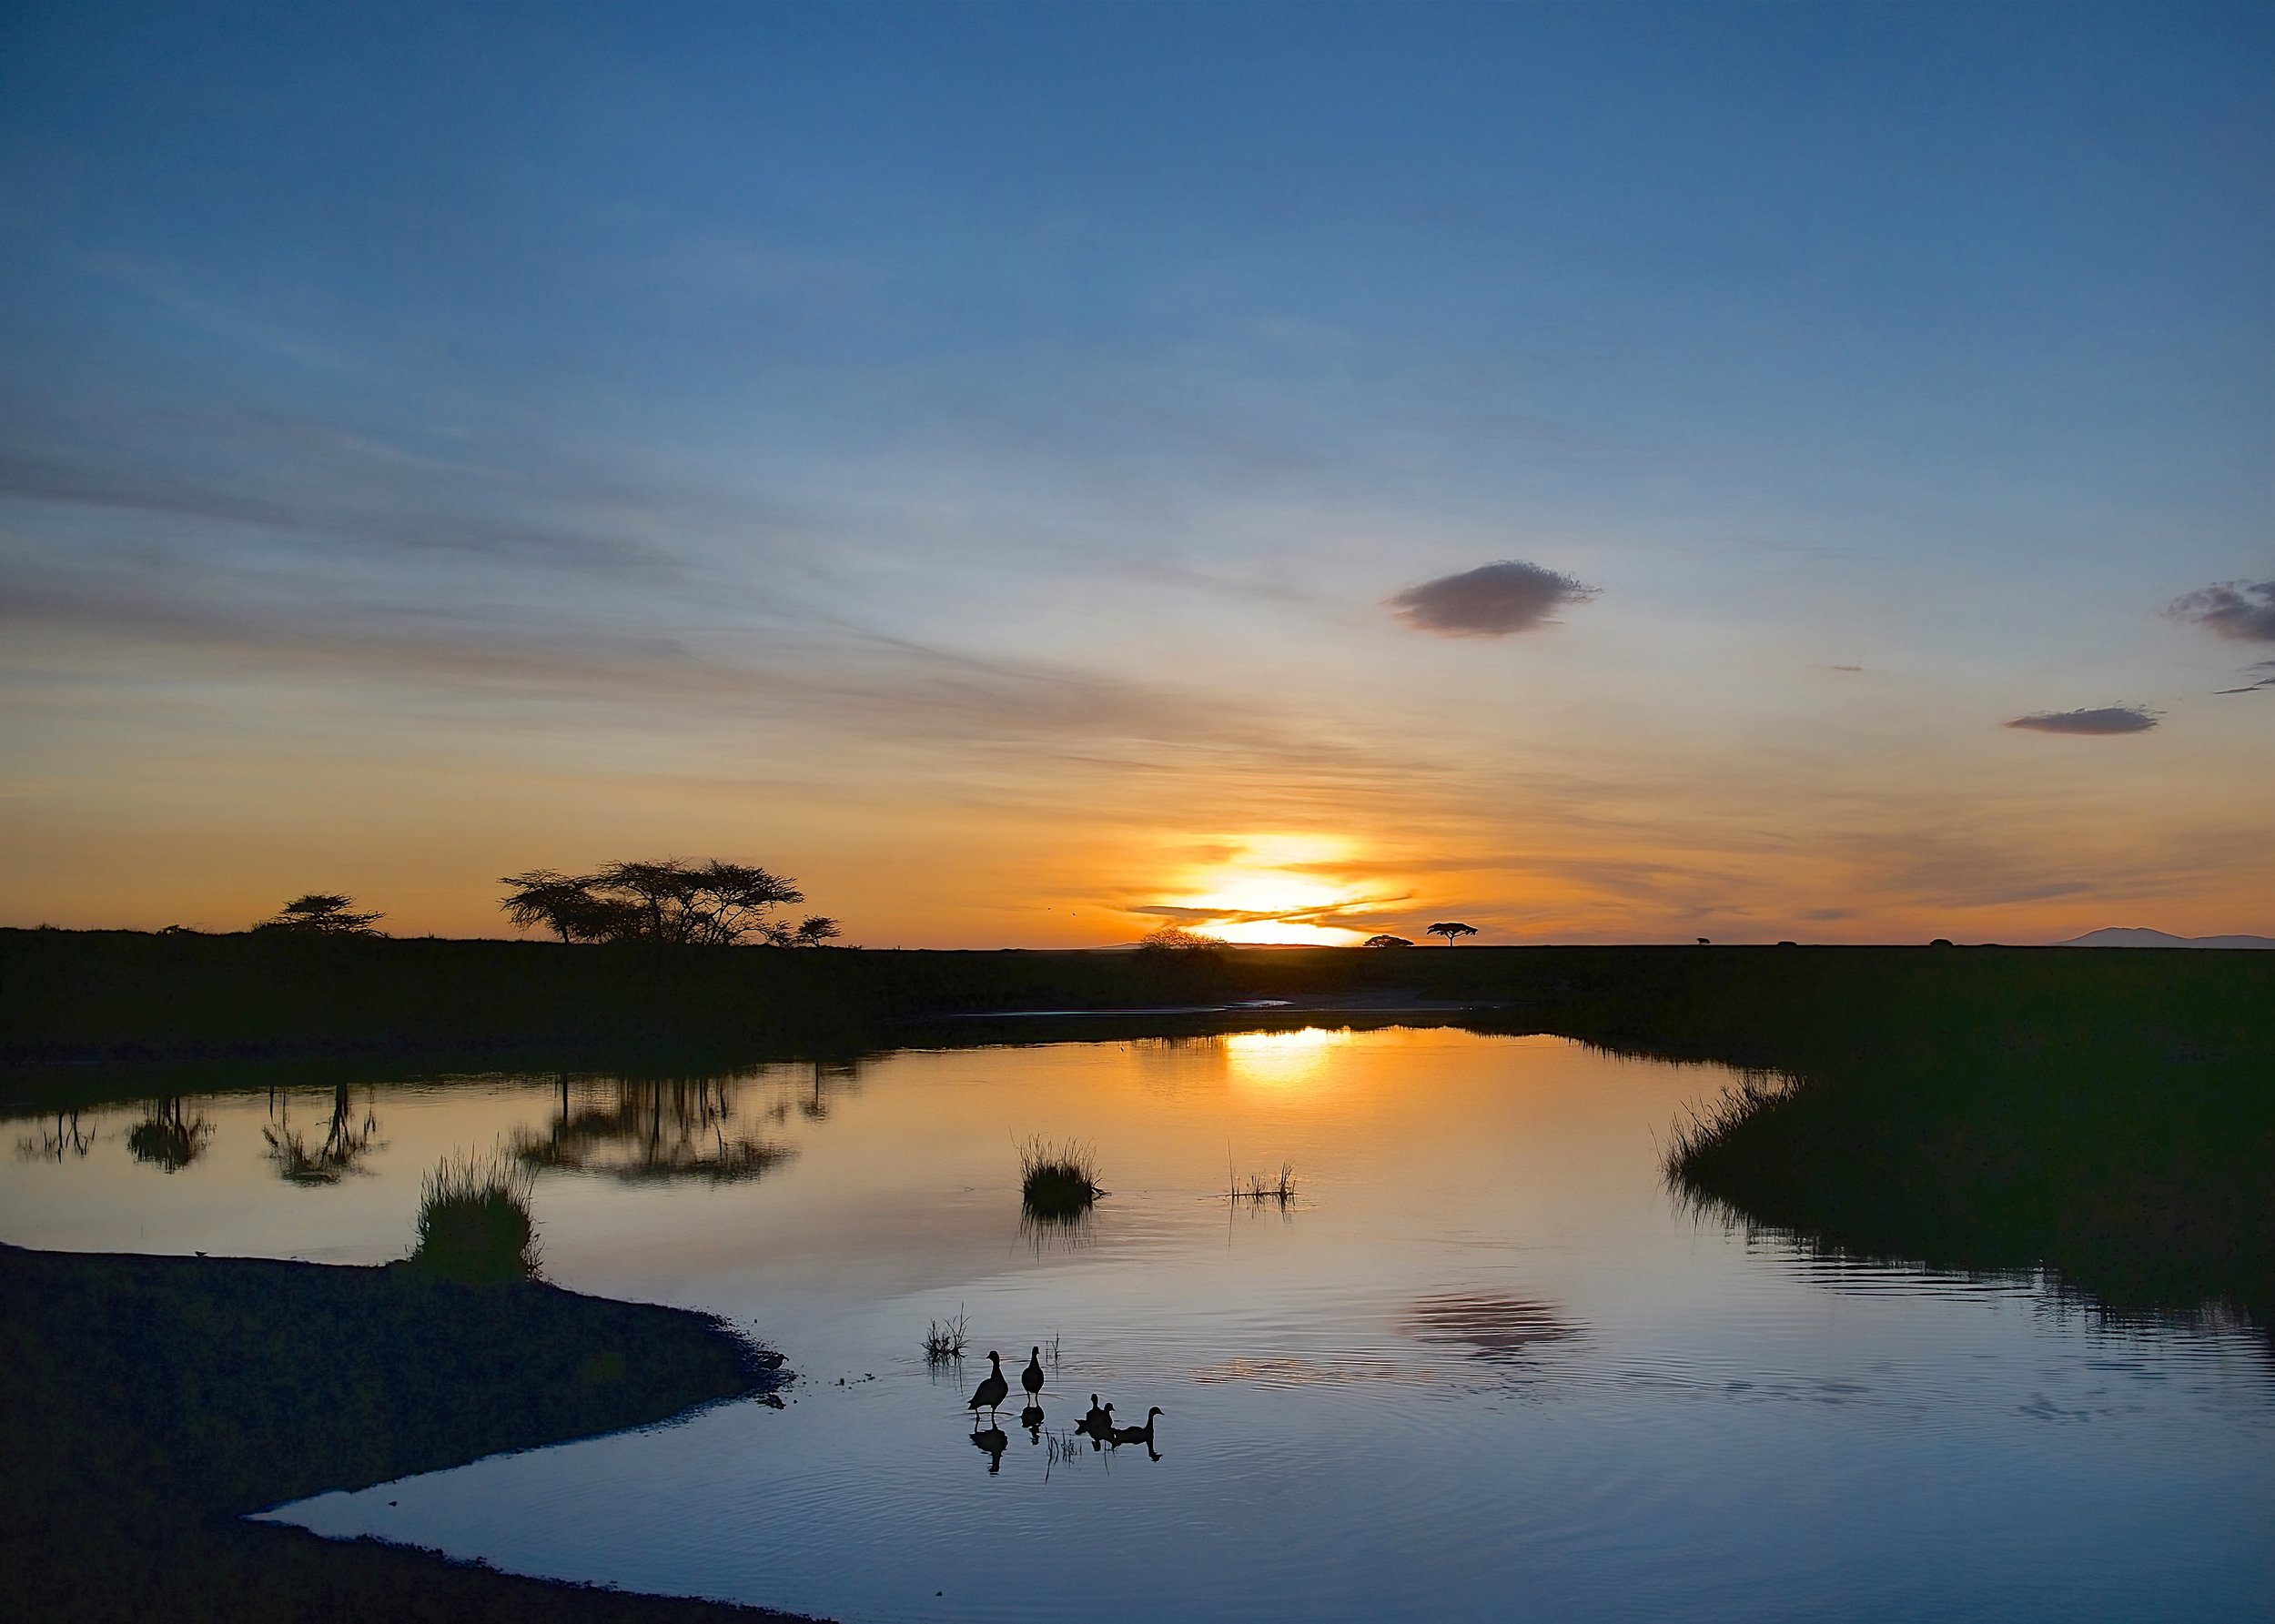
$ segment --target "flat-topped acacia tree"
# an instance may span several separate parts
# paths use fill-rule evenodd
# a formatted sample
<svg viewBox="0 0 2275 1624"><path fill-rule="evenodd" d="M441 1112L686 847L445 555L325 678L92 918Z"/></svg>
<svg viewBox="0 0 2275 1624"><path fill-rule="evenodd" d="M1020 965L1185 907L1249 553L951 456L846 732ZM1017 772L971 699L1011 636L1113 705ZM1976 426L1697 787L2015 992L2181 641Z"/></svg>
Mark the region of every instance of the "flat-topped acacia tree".
<svg viewBox="0 0 2275 1624"><path fill-rule="evenodd" d="M379 934L374 927L385 913L376 911L358 912L352 897L338 893L307 893L284 904L276 917L254 927L257 931L300 935L369 936Z"/></svg>
<svg viewBox="0 0 2275 1624"><path fill-rule="evenodd" d="M685 945L720 946L753 943L785 947L818 945L840 934L837 921L824 915L810 915L794 926L774 916L776 908L805 900L794 882L754 865L666 859L618 862L582 876L541 868L500 880L511 888L500 904L515 924L550 929L564 943L649 942Z"/></svg>
<svg viewBox="0 0 2275 1624"><path fill-rule="evenodd" d="M1426 926L1426 933L1441 938L1450 943L1460 937L1478 934L1477 927L1460 922L1438 922Z"/></svg>

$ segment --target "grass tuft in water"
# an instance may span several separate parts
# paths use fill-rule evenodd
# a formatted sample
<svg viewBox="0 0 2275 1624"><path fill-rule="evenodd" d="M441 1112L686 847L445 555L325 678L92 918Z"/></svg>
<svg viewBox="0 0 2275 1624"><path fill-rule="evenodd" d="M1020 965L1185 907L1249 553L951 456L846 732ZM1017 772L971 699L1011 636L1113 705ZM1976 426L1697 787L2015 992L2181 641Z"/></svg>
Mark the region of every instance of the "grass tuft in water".
<svg viewBox="0 0 2275 1624"><path fill-rule="evenodd" d="M1099 1169L1093 1146L1072 1139L1059 1145L1036 1135L1019 1145L1023 1207L1027 1215L1049 1221L1070 1221L1083 1216L1105 1191L1097 1182Z"/></svg>
<svg viewBox="0 0 2275 1624"><path fill-rule="evenodd" d="M506 1156L462 1153L444 1159L425 1177L418 1222L419 1242L410 1260L413 1266L445 1278L472 1282L497 1282L535 1277L538 1271L538 1254L531 1204L534 1180L529 1171Z"/></svg>
<svg viewBox="0 0 2275 1624"><path fill-rule="evenodd" d="M1283 1160L1276 1177L1269 1180L1263 1174L1251 1174L1244 1185L1232 1171L1228 1155L1227 1198L1236 1205L1243 1204L1259 1207L1271 1202L1285 1209L1295 1200L1297 1189L1292 1161Z"/></svg>
<svg viewBox="0 0 2275 1624"><path fill-rule="evenodd" d="M968 1347L968 1324L963 1306L959 1305L957 1312L945 1321L935 1320L930 1323L922 1344L926 1365L934 1367L960 1361Z"/></svg>

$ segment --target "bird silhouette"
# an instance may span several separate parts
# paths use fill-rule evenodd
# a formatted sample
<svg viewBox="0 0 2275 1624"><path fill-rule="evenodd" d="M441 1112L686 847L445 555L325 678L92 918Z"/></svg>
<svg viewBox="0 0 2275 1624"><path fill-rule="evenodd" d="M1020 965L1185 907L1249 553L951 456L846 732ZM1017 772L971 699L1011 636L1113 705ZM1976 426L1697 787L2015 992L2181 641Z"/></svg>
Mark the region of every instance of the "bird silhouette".
<svg viewBox="0 0 2275 1624"><path fill-rule="evenodd" d="M1143 1443L1150 1452L1153 1447L1154 1417L1165 1412L1158 1406L1149 1408L1145 1425L1111 1428L1110 1439L1117 1447L1124 1444Z"/></svg>
<svg viewBox="0 0 2275 1624"><path fill-rule="evenodd" d="M1095 1437L1103 1438L1112 1430L1112 1404L1099 1405L1097 1394L1091 1395L1091 1407L1077 1426L1077 1431L1087 1432Z"/></svg>
<svg viewBox="0 0 2275 1624"><path fill-rule="evenodd" d="M1044 1370L1039 1363L1039 1346L1032 1348L1029 1366L1022 1372L1021 1380L1023 1388L1031 1399L1041 1392L1045 1380Z"/></svg>
<svg viewBox="0 0 2275 1624"><path fill-rule="evenodd" d="M984 1430L976 1429L970 1437L975 1447L990 1456L989 1473L993 1475L999 1474L1002 1458L1008 1446L1007 1435L998 1427L991 1427Z"/></svg>
<svg viewBox="0 0 2275 1624"><path fill-rule="evenodd" d="M982 1408L987 1409L992 1417L1008 1395L1008 1383L1001 1369L999 1354L992 1350L987 1354L991 1363L991 1373L981 1381L969 1402L968 1407L976 1413Z"/></svg>

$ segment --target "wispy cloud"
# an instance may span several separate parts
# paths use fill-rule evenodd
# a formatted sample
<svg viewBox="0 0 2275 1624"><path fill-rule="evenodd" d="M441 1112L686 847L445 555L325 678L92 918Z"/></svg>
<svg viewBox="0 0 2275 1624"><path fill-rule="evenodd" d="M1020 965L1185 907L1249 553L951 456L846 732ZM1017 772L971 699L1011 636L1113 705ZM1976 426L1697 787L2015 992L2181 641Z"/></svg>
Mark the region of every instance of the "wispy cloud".
<svg viewBox="0 0 2275 1624"><path fill-rule="evenodd" d="M1411 629L1444 635L1499 637L1531 630L1549 623L1556 609L1593 599L1601 590L1559 571L1522 560L1502 560L1428 581L1399 593L1388 600L1394 613Z"/></svg>
<svg viewBox="0 0 2275 1624"><path fill-rule="evenodd" d="M2275 641L2275 579L2256 582L2238 580L2211 585L2172 601L2165 612L2223 637L2250 641Z"/></svg>
<svg viewBox="0 0 2275 1624"><path fill-rule="evenodd" d="M472 593L453 603L403 600L357 580L217 563L157 550L24 558L0 544L0 634L100 658L114 681L166 681L214 672L391 707L413 694L513 711L535 701L589 731L603 718L688 734L760 724L798 735L806 760L866 742L950 754L974 772L999 754L1016 759L1029 773L1051 764L1110 773L1195 772L1221 788L1255 781L1343 799L1433 775L1413 751L1340 734L1269 701L1237 702L1207 687L1124 676L1053 660L983 656L835 624L753 620L731 611L665 620L642 604L630 610Z"/></svg>
<svg viewBox="0 0 2275 1624"><path fill-rule="evenodd" d="M1369 929L1403 918L1403 913L1391 910L1390 905L1410 901L1415 893L1410 891L1400 894L1348 900L1281 910L1236 909L1184 904L1154 903L1128 905L1125 911L1132 914L1162 918L1177 923L1226 925L1266 923L1301 924L1349 929Z"/></svg>
<svg viewBox="0 0 2275 1624"><path fill-rule="evenodd" d="M2221 694L2234 694L2275 689L2275 660L2257 661L2249 669L2252 671L2266 673L2239 687L2216 691Z"/></svg>
<svg viewBox="0 0 2275 1624"><path fill-rule="evenodd" d="M2008 728L2071 735L2099 736L2142 732L2158 725L2157 714L2141 707L2122 705L2066 711L2033 713L2010 720L2002 725Z"/></svg>
<svg viewBox="0 0 2275 1624"><path fill-rule="evenodd" d="M652 537L690 527L692 514L561 469L546 477L433 455L314 420L227 412L197 424L152 420L74 424L72 436L0 413L0 504L28 504L152 521L177 539L183 524L230 526L233 535L199 538L207 553L246 544L251 538L335 564L345 556L411 569L443 560L518 571L535 568L619 581L633 577L669 585L682 578L682 560ZM162 436L175 442L162 451L145 442Z"/></svg>

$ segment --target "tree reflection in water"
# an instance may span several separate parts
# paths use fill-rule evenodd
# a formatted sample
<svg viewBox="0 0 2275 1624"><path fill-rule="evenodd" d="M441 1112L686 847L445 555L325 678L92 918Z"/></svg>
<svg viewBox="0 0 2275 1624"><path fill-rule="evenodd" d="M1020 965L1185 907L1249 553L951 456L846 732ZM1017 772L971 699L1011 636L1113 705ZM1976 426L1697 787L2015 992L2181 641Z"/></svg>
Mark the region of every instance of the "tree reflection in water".
<svg viewBox="0 0 2275 1624"><path fill-rule="evenodd" d="M86 1156L96 1141L95 1132L81 1127L77 1110L57 1111L53 1130L43 1125L35 1136L20 1139L17 1144L17 1155L24 1160L44 1160L62 1163L67 1156L80 1158Z"/></svg>
<svg viewBox="0 0 2275 1624"><path fill-rule="evenodd" d="M786 1122L792 1104L810 1121L826 1118L834 1091L858 1084L857 1062L815 1062L773 1067L738 1076L581 1079L560 1076L556 1114L545 1130L521 1132L513 1143L514 1155L532 1168L605 1173L627 1181L695 1179L716 1183L754 1180L796 1154L794 1147L748 1131L752 1118L777 1125ZM753 1088L774 1097L753 1112L744 1108L744 1095Z"/></svg>
<svg viewBox="0 0 2275 1624"><path fill-rule="evenodd" d="M282 1178L300 1185L329 1185L358 1168L357 1163L369 1151L377 1147L376 1090L366 1088L364 1112L358 1119L350 1086L343 1083L333 1089L330 1115L322 1139L312 1149L304 1132L291 1125L289 1094L281 1100L272 1092L269 1099L273 1123L261 1130Z"/></svg>
<svg viewBox="0 0 2275 1624"><path fill-rule="evenodd" d="M857 1087L859 1080L859 1061L814 1061L810 1063L812 1074L809 1091L799 1103L799 1109L810 1120L823 1120L829 1115L831 1094L838 1089Z"/></svg>
<svg viewBox="0 0 2275 1624"><path fill-rule="evenodd" d="M212 1132L212 1125L201 1115L186 1118L183 1100L177 1096L149 1102L147 1116L128 1131L126 1146L136 1161L156 1165L170 1175L197 1159Z"/></svg>

